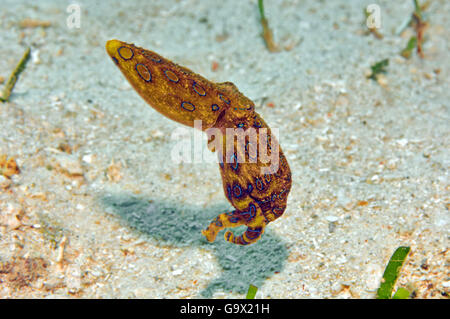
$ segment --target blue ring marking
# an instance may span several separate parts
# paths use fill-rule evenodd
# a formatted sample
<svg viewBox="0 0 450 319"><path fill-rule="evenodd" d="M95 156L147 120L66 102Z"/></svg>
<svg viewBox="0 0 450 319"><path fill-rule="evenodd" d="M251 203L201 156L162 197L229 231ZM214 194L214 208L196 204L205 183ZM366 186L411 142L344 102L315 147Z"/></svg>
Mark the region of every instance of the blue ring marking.
<svg viewBox="0 0 450 319"><path fill-rule="evenodd" d="M256 124L256 122L255 120L253 126L257 128L261 128L262 126L261 122L259 120L258 122L260 123Z"/></svg>
<svg viewBox="0 0 450 319"><path fill-rule="evenodd" d="M141 50L141 54L145 56L146 58L150 59L154 62L159 63L163 60L154 53L155 52L150 52L143 50Z"/></svg>
<svg viewBox="0 0 450 319"><path fill-rule="evenodd" d="M240 238L242 242L242 245L247 245L250 243L246 241L245 241L243 237L243 235L242 235L237 238Z"/></svg>
<svg viewBox="0 0 450 319"><path fill-rule="evenodd" d="M228 184L227 189L227 196L231 202L232 196L231 188Z"/></svg>
<svg viewBox="0 0 450 319"><path fill-rule="evenodd" d="M242 189L240 185L237 184L233 186L233 192L235 197L238 198L242 196ZM239 192L238 196L236 193L236 188L238 188Z"/></svg>
<svg viewBox="0 0 450 319"><path fill-rule="evenodd" d="M278 217L282 215L283 211L283 209L275 207L271 210L274 215ZM276 213L275 210L281 211L280 213Z"/></svg>
<svg viewBox="0 0 450 319"><path fill-rule="evenodd" d="M151 82L152 78L152 75L150 71L147 66L143 65L145 64L138 63L135 65L135 69L139 76L146 82ZM144 67L148 73L149 74L149 78L148 80L140 73L138 69L138 65L140 65Z"/></svg>
<svg viewBox="0 0 450 319"><path fill-rule="evenodd" d="M199 95L202 96L206 96L206 90L204 90L204 88L197 84L198 83L194 81L192 86L194 91ZM196 87L197 87L203 90L204 93L202 94L198 91Z"/></svg>
<svg viewBox="0 0 450 319"><path fill-rule="evenodd" d="M241 214L246 221L246 222L250 222L252 218L250 217L252 216L247 216L251 213L247 212L242 212Z"/></svg>
<svg viewBox="0 0 450 319"><path fill-rule="evenodd" d="M247 188L247 192L250 193L252 192L253 188L252 184L249 183Z"/></svg>
<svg viewBox="0 0 450 319"><path fill-rule="evenodd" d="M216 104L214 104L211 106L212 110L212 111L216 111L219 110L220 107Z"/></svg>
<svg viewBox="0 0 450 319"><path fill-rule="evenodd" d="M153 54L150 54L146 52L147 53L142 54L146 57L150 59L154 62L159 63L163 60L162 59Z"/></svg>
<svg viewBox="0 0 450 319"><path fill-rule="evenodd" d="M249 239L254 239L260 236L260 234L262 230L262 228L252 229L249 228L246 230L247 236Z"/></svg>
<svg viewBox="0 0 450 319"><path fill-rule="evenodd" d="M271 175L269 174L264 174L264 178L267 183L270 183L271 179ZM269 178L266 177L269 176Z"/></svg>
<svg viewBox="0 0 450 319"><path fill-rule="evenodd" d="M277 194L273 194L271 198L272 203L277 197Z"/></svg>
<svg viewBox="0 0 450 319"><path fill-rule="evenodd" d="M235 223L239 221L239 218L233 215L233 212L229 212L225 214L231 218L228 218L228 219L231 223Z"/></svg>
<svg viewBox="0 0 450 319"><path fill-rule="evenodd" d="M217 218L216 216L216 220L215 218L214 222L216 226L221 227L223 226L223 224L218 216Z"/></svg>
<svg viewBox="0 0 450 319"><path fill-rule="evenodd" d="M240 123L236 126L239 128L243 128L244 127L244 123Z"/></svg>
<svg viewBox="0 0 450 319"><path fill-rule="evenodd" d="M249 206L249 210L248 212L250 213L251 217L252 218L256 216L256 206L254 204L250 204Z"/></svg>
<svg viewBox="0 0 450 319"><path fill-rule="evenodd" d="M284 196L280 196L285 193L286 193L286 190L284 190L278 194L278 198L280 199L284 199L286 197Z"/></svg>
<svg viewBox="0 0 450 319"><path fill-rule="evenodd" d="M251 221L256 215L256 207L255 205L251 203L248 207L249 208L248 211L242 212L241 215L243 216L247 216L243 218L245 218L247 222Z"/></svg>
<svg viewBox="0 0 450 319"><path fill-rule="evenodd" d="M177 83L179 82L179 78L177 74L172 71L172 70L167 69L163 71L165 72L164 73L168 80L172 82ZM167 72L172 72L177 78L177 80L172 80L167 74Z"/></svg>
<svg viewBox="0 0 450 319"><path fill-rule="evenodd" d="M261 179L260 178L256 178L256 188L261 191L264 190L264 185Z"/></svg>
<svg viewBox="0 0 450 319"><path fill-rule="evenodd" d="M227 104L231 104L229 103L231 102L229 98L228 98L222 94L219 94L219 98L224 102Z"/></svg>
<svg viewBox="0 0 450 319"><path fill-rule="evenodd" d="M188 102L182 102L181 105L182 108L186 110L191 112L195 110L195 107L192 103ZM186 108L185 105L188 105Z"/></svg>
<svg viewBox="0 0 450 319"><path fill-rule="evenodd" d="M236 154L234 153L235 154L231 155L230 160L231 165L230 163L231 168L235 171L237 170L239 165L238 163ZM234 160L233 162L233 157L235 160L235 164L233 167Z"/></svg>
<svg viewBox="0 0 450 319"><path fill-rule="evenodd" d="M134 53L133 50L128 47L124 46L122 46L117 49L119 50L117 50L120 57L125 60L130 60L134 57ZM121 53L120 52L121 48L122 49L125 48L131 51L132 54L130 58L127 58L123 57Z"/></svg>

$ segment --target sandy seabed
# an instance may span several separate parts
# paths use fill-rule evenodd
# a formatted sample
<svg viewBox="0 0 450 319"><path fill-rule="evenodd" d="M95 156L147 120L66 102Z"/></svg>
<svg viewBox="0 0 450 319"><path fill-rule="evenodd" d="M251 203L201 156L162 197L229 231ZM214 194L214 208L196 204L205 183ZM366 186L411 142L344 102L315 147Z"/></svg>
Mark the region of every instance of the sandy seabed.
<svg viewBox="0 0 450 319"><path fill-rule="evenodd" d="M413 13L412 1L380 1L382 40L367 32L363 11L369 1L265 1L266 14L282 52L268 53L262 38L256 1L182 1L80 1L80 28L67 25L69 2L52 0L30 1L3 0L0 16L0 79L5 82L28 45L32 48L31 58L8 103L0 103L0 153L14 159L21 172L10 177L0 176L0 298L243 298L250 283L259 287L256 298L374 298L389 257L399 245L412 247L398 283L419 298L448 298L449 288L449 71L449 1L433 1L426 11L427 27L423 60L414 53L409 60L399 55L414 32L410 27L400 34L394 33ZM229 244L219 235L215 243L208 244L200 232L215 216L232 208L224 196L217 163L174 163L170 154L177 142L170 136L180 125L152 110L132 89L104 51L105 41L115 38L153 50L215 82L230 81L255 102L257 111L272 128L278 128L280 143L291 167L293 184L285 215L270 225L258 244L242 247ZM371 65L388 57L389 65L381 81L366 79Z"/></svg>

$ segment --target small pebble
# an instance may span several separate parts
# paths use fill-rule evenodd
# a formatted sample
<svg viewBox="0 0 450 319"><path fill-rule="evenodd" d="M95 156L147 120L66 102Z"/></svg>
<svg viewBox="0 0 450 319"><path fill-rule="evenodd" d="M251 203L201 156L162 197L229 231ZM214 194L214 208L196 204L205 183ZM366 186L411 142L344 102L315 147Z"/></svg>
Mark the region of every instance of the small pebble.
<svg viewBox="0 0 450 319"><path fill-rule="evenodd" d="M6 209L2 211L1 219L0 220L0 224L2 224L8 227L8 229L13 230L18 229L22 224L21 220L24 213L23 209L21 205L17 203L8 203Z"/></svg>
<svg viewBox="0 0 450 319"><path fill-rule="evenodd" d="M183 273L183 269L179 269L172 271L172 275L177 276L177 275L181 275Z"/></svg>
<svg viewBox="0 0 450 319"><path fill-rule="evenodd" d="M339 218L335 216L329 215L330 216L326 216L325 218L328 222L333 223L337 221L338 221Z"/></svg>
<svg viewBox="0 0 450 319"><path fill-rule="evenodd" d="M81 164L79 160L73 155L68 154L64 153L60 153L52 156L52 161L50 165L55 168L59 169L65 173L71 176L82 176L83 174L83 169Z"/></svg>
<svg viewBox="0 0 450 319"><path fill-rule="evenodd" d="M11 180L2 175L0 175L0 189L6 190L5 189L9 188L12 182Z"/></svg>

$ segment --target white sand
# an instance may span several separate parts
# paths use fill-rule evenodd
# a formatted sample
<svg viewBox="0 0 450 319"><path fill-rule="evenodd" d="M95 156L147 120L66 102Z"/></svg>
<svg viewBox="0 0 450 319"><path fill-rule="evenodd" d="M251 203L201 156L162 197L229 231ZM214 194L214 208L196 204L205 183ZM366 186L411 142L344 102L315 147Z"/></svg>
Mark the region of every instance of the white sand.
<svg viewBox="0 0 450 319"><path fill-rule="evenodd" d="M411 246L412 250L399 282L421 298L441 298L448 293L449 179L449 1L433 1L426 12L429 23L423 61L415 54L407 61L399 55L413 31L400 36L392 33L413 13L412 1L380 1L383 40L365 34L363 10L370 1L265 1L266 13L277 42L293 49L269 54L262 41L256 1L185 0L131 1L81 1L81 29L69 29L66 24L68 2L51 0L31 1L3 0L0 16L0 76L7 78L28 45L32 47L33 57L18 82L9 103L0 104L0 153L16 158L22 173L14 176L8 189L0 190L0 263L12 262L19 257L45 260L48 266L22 286L3 273L0 297L165 298L242 298L250 282L260 287L256 298L374 298L386 263L399 245ZM257 104L257 110L272 128L279 128L281 144L294 176L286 214L270 226L260 243L249 247L233 247L219 236L214 244L207 244L199 232L218 214L232 208L224 197L217 164L175 164L169 157L176 142L170 135L179 126L150 108L131 88L104 51L105 42L114 37L155 51L217 82L231 81ZM371 64L389 57L386 87L365 78ZM49 28L21 28L18 24L26 18L52 22ZM217 71L212 70L213 61L219 64Z"/></svg>

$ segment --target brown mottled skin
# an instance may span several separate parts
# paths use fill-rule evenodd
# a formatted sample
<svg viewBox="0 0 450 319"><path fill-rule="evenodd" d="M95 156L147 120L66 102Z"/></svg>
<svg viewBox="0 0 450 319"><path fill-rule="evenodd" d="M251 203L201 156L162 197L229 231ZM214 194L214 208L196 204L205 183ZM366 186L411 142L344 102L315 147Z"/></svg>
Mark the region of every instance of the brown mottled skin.
<svg viewBox="0 0 450 319"><path fill-rule="evenodd" d="M227 241L241 245L248 245L260 239L267 224L281 216L286 208L287 197L291 187L291 174L289 166L275 138L267 125L254 110L254 103L246 97L230 82L214 83L164 58L153 52L116 40L109 40L106 45L107 52L137 92L154 108L167 117L180 123L194 127L194 120L202 120L202 130L206 131L209 137L208 148L217 152L224 190L226 196L236 210L221 214L202 232L209 242L213 242L221 229L243 225L247 225L247 230L240 236L235 236L228 230L224 236ZM226 135L226 128L250 132L240 143L234 136ZM253 145L259 145L261 139L269 156L274 155L270 162L260 157L261 147L256 154ZM226 142L235 146L227 153ZM263 173L262 168L270 170ZM223 144L215 144L222 140ZM276 161L278 165L272 166ZM278 149L278 153L272 151Z"/></svg>

